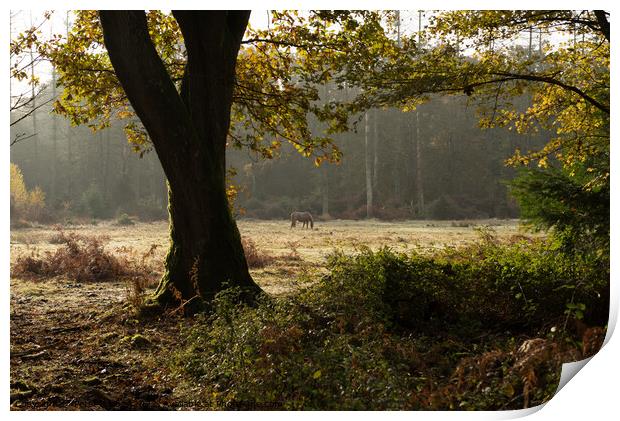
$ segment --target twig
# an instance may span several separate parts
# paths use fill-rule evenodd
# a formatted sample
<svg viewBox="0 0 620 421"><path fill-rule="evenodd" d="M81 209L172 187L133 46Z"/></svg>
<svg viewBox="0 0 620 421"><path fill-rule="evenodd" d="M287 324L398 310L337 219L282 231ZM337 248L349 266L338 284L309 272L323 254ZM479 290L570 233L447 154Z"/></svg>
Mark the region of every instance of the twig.
<svg viewBox="0 0 620 421"><path fill-rule="evenodd" d="M40 353L42 350L40 345L35 345L35 347L31 349L27 350L14 352L10 352L10 356L11 358L18 357L22 357L32 355L38 353Z"/></svg>

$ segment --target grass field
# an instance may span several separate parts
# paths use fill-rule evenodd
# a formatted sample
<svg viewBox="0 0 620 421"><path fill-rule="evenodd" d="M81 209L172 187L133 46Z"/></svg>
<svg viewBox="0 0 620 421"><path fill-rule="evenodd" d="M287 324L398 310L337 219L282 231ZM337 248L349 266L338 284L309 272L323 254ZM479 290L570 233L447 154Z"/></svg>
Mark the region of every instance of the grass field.
<svg viewBox="0 0 620 421"><path fill-rule="evenodd" d="M320 270L326 256L335 250L341 250L350 253L364 246L375 250L381 247L389 247L396 251L408 252L415 249L423 252L445 247L463 245L477 240L481 228L493 230L500 240L523 233L516 220L444 221L403 221L395 222L335 220L315 223L314 229L290 228L290 222L285 220L269 221L245 219L238 223L242 237L252 239L260 252L272 258L264 268L251 270L255 279L268 293L279 294L290 290L292 281L301 272ZM168 224L163 222L139 223L129 226L118 226L110 222L102 222L96 225L84 225L64 227L64 232L74 232L87 236L100 236L105 238L107 251L124 252L130 250L137 255L145 253L153 244L157 246L153 255L155 267L164 259L168 243ZM58 230L52 226L33 227L11 231L11 263L17 256L34 253L52 252L59 246L49 241Z"/></svg>
<svg viewBox="0 0 620 421"><path fill-rule="evenodd" d="M50 279L11 279L11 400L13 409L150 409L193 408L183 397L192 393L181 390L165 370L167 355L181 339L179 327L192 322L181 317L167 316L158 320L156 324L142 324L126 307L132 286L121 280L102 282L78 282L60 276ZM291 229L288 221L265 221L243 220L238 223L242 237L251 239L267 263L263 268L250 270L256 281L268 294L277 295L292 293L300 281L322 273L325 256L337 249L351 253L363 246L375 249L385 246L403 252L414 249L428 251L443 247L462 245L477 240L480 226L492 229L500 240L523 234L516 221L478 221L472 222L428 221L390 222L368 221L342 221L316 222L313 230L298 228ZM104 238L106 251L137 259L156 245L149 264L160 272L168 242L168 228L166 222L144 223L120 227L106 221L95 225L63 227L63 231ZM11 264L20 256L42 256L60 247L52 238L59 232L50 226L31 227L11 231ZM141 346L135 338L145 338L147 346Z"/></svg>

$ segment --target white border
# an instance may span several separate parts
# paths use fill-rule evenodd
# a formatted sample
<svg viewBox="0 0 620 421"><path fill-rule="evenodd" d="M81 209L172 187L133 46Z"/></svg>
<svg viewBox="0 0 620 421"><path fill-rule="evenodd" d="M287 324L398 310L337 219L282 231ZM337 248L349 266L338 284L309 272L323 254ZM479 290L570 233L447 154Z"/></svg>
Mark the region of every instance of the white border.
<svg viewBox="0 0 620 421"><path fill-rule="evenodd" d="M612 335L617 320L619 292L615 278L618 259L617 229L612 228L612 277L611 306L609 328L605 346L597 355L590 359L583 370L563 387L553 399L544 406L521 411L491 412L393 412L389 413L357 412L326 413L322 412L301 412L293 414L280 412L202 413L114 413L113 417L128 418L143 415L155 419L208 417L215 420L233 418L237 420L253 420L257 418L289 420L291 416L307 419L330 416L370 419L386 416L397 419L477 419L509 419L529 415L533 419L608 419L619 411L617 407L620 366L618 359L620 355L617 335ZM256 2L232 0L214 3L193 1L95 1L51 1L44 2L45 9L143 8L156 9L169 9L175 6L180 9L203 8L224 9L309 9L489 9L506 8L517 6L521 9L580 9L587 5L582 1L539 1L525 0L510 4L490 0L480 1L422 1L410 2L385 0L380 2L364 0L350 1L282 1ZM2 325L2 371L0 377L4 379L3 392L0 399L5 412L9 409L9 252L9 219L8 200L3 200L2 220L5 243L0 272L6 285L0 292L3 309L1 313ZM8 172L9 164L8 138L9 113L5 113L5 145L0 157L0 167L4 169L5 177L0 184L0 197L9 198ZM7 25L1 36L3 46L8 46L8 9L26 9L41 10L42 3L38 1L24 0L10 5L5 2L2 12ZM72 412L53 413L9 412L9 416L16 419L49 418L82 419L84 414ZM600 8L611 11L612 39L620 33L614 30L614 21L618 8L610 1L593 1L586 3L593 9ZM618 168L618 156L614 143L618 127L615 114L611 120L612 140L612 168ZM617 98L616 82L618 77L615 46L612 50L612 98ZM612 188L611 219L612 227L618 227L617 195ZM90 412L87 417L94 419L103 419L112 415L105 412ZM618 176L612 171L612 186L617 186ZM5 50L3 68L8 70L8 57ZM4 80L5 98L8 92L9 77Z"/></svg>

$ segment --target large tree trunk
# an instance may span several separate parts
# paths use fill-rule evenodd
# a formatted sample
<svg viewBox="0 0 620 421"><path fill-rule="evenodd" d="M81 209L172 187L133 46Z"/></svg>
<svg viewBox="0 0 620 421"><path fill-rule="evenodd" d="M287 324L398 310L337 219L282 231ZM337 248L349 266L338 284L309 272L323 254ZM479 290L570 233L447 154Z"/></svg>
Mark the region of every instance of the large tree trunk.
<svg viewBox="0 0 620 421"><path fill-rule="evenodd" d="M155 294L160 305L174 302L176 298L191 300L195 297L208 301L228 286L239 286L249 299L261 290L253 281L249 273L238 229L228 207L225 184L225 147L229 125L237 55L250 12L240 11L183 11L173 12L183 34L188 59L181 88L179 94L170 78L148 35L144 11L100 11L106 46L116 73L132 105L148 132L168 180L171 246L165 262L165 273Z"/></svg>

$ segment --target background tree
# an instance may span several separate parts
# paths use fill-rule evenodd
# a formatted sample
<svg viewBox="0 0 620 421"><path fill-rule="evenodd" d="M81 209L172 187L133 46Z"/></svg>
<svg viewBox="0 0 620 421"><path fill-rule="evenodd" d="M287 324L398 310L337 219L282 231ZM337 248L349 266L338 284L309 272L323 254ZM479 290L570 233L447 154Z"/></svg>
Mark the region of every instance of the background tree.
<svg viewBox="0 0 620 421"><path fill-rule="evenodd" d="M558 161L571 184L578 183L584 191L607 191L609 184L609 51L610 43L608 13L603 11L453 11L434 14L424 34L424 46L412 37L404 39L398 53L391 56L387 55L380 66L369 67L369 72L344 75L356 77L351 82L363 88L356 100L358 108L365 109L369 104L398 105L406 109L413 108L433 94L465 93L478 102L481 127L505 127L527 136L545 129L554 135L539 149L517 149L507 164L518 165L536 164L542 169ZM531 35L528 48L514 47L521 35L539 33L538 53L533 52ZM563 41L542 45L542 37L551 35ZM550 173L550 182L555 183L559 179ZM525 103L514 99L528 97ZM527 207L532 201L528 200L522 204Z"/></svg>
<svg viewBox="0 0 620 421"><path fill-rule="evenodd" d="M587 156L608 154L609 84L609 38L605 36L605 24L589 11L455 11L434 14L424 35L427 44L421 46L411 38L405 39L400 53L386 58L382 66L371 68L371 72L356 75L356 83L366 88L357 100L361 108L370 103L398 104L406 109L413 107L433 93L466 93L479 103L482 127L508 127L521 133L535 132L542 128L554 131L557 135L539 150L517 151L511 163L524 163L535 162L544 167L552 156L559 159L567 166L584 162ZM546 35L552 33L563 42L539 46L539 54L515 46L519 35L532 28ZM531 105L522 108L512 100L524 94L531 96ZM608 173L592 175L604 180ZM460 53L463 47L470 49L467 55ZM606 12L598 12L604 17Z"/></svg>
<svg viewBox="0 0 620 421"><path fill-rule="evenodd" d="M46 105L46 101L41 101L41 97L47 85L41 84L35 70L44 59L36 47L40 28L46 23L51 16L51 12L47 12L34 24L32 12L30 12L29 19L30 27L13 38L13 21L21 17L23 20L22 12L10 12L10 29L11 33L10 50L10 106L11 118L10 123L11 127L27 119L32 123L28 131L16 132L11 138L10 147L21 141L32 138L38 142L37 134L36 111L41 107Z"/></svg>

